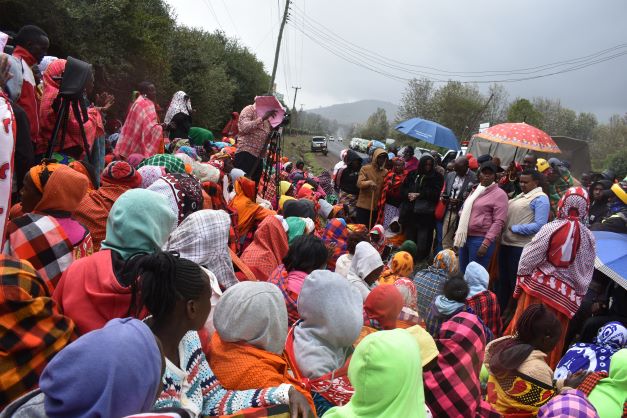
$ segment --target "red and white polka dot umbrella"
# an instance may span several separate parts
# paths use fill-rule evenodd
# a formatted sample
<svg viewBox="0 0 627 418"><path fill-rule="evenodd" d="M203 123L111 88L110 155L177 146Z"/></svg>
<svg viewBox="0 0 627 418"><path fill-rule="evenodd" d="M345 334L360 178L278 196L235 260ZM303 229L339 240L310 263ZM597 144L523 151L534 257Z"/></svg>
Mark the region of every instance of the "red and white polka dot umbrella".
<svg viewBox="0 0 627 418"><path fill-rule="evenodd" d="M492 142L506 144L521 148L542 152L551 153L561 153L560 149L550 136L543 131L531 125L524 123L505 123L493 126L480 133L474 135L473 137L484 139Z"/></svg>

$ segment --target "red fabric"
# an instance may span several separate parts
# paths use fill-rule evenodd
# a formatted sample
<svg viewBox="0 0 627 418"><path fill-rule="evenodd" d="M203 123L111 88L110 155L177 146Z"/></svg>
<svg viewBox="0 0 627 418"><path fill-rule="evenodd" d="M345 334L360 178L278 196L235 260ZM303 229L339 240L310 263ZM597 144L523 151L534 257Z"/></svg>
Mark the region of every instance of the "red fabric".
<svg viewBox="0 0 627 418"><path fill-rule="evenodd" d="M39 112L40 129L38 137L33 136L35 139L35 154L44 154L47 150L57 118L58 113L52 108L59 92L60 81L54 78L62 77L66 64L66 60L59 59L52 62L48 67L43 75L44 89ZM80 126L74 115L74 111L70 111L65 139L61 149L62 135L60 131L58 135L57 145L53 151L62 151L74 147L78 147L84 151L84 145L80 130ZM88 109L88 121L84 122L84 127L87 140L90 147L91 148L96 138L104 135L104 127L102 118L100 112L96 109L92 107Z"/></svg>
<svg viewBox="0 0 627 418"><path fill-rule="evenodd" d="M492 292L487 290L473 296L466 301L466 305L472 309L472 310L492 332L494 337L500 336L503 326L500 309L496 295Z"/></svg>
<svg viewBox="0 0 627 418"><path fill-rule="evenodd" d="M113 204L125 191L129 190L129 186L113 184L103 179L101 187L93 192L85 195L73 216L88 229L92 237L95 252L100 249L101 242L105 239L106 233L106 226L109 213Z"/></svg>
<svg viewBox="0 0 627 418"><path fill-rule="evenodd" d="M146 158L159 153L159 149L163 141L163 132L162 128L159 124L158 116L154 104L151 100L140 95L132 105L121 131L115 150L116 155L126 158L132 154L141 154Z"/></svg>
<svg viewBox="0 0 627 418"><path fill-rule="evenodd" d="M35 92L35 86L25 79L23 81L20 96L17 102L18 105L21 106L28 116L30 127L31 138L35 139L39 137L39 111L38 113L39 104ZM25 49L18 45L14 50L12 55L24 61L25 66L30 67L36 64L36 59Z"/></svg>
<svg viewBox="0 0 627 418"><path fill-rule="evenodd" d="M246 248L242 254L241 259L250 269L258 280L267 281L274 269L281 263L289 248L287 236L280 221L275 216L267 216L260 224L254 235L254 239L250 245Z"/></svg>
<svg viewBox="0 0 627 418"><path fill-rule="evenodd" d="M285 356L289 367L294 374L295 378L300 380L302 385L313 393L316 393L321 396L334 405L344 405L350 401L354 390L348 378L348 369L350 362L350 358L348 358L344 365L340 368L315 379L311 379L303 377L298 367L294 351L294 327L291 327L288 333L285 346Z"/></svg>
<svg viewBox="0 0 627 418"><path fill-rule="evenodd" d="M238 127L239 117L239 113L237 112L232 112L232 116L225 126L222 131L222 134L227 137L233 137L238 135L239 131Z"/></svg>
<svg viewBox="0 0 627 418"><path fill-rule="evenodd" d="M111 255L111 250L103 250L88 257L77 260L65 271L53 293L53 298L59 304L61 311L75 322L77 331L82 334L101 328L111 319L127 317L132 295L130 287L122 287L116 279L113 269Z"/></svg>
<svg viewBox="0 0 627 418"><path fill-rule="evenodd" d="M385 206L388 194L397 195L400 193L400 189L407 175L407 170L400 175L394 172L394 170L390 170L387 174L384 180L384 185L379 199L378 206L378 211L376 223L383 225L384 221L385 210Z"/></svg>
<svg viewBox="0 0 627 418"><path fill-rule="evenodd" d="M503 123L490 127L475 136L491 142L500 143L535 151L550 153L557 153L561 152L558 146L548 134L541 130L531 125L524 123Z"/></svg>
<svg viewBox="0 0 627 418"><path fill-rule="evenodd" d="M396 321L403 307L404 303L403 297L397 288L392 285L381 285L374 288L369 294L364 303L364 310L368 318L378 322L382 330L388 330L396 328Z"/></svg>

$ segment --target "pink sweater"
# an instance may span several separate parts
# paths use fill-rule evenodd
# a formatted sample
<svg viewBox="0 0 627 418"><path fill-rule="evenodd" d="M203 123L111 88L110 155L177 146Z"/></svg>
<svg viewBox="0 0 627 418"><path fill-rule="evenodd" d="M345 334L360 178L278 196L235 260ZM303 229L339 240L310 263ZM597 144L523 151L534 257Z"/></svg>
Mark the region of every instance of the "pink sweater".
<svg viewBox="0 0 627 418"><path fill-rule="evenodd" d="M468 236L475 236L484 237L484 243L487 245L491 244L500 234L507 220L508 200L507 195L495 182L480 196L474 202L470 217L468 232Z"/></svg>

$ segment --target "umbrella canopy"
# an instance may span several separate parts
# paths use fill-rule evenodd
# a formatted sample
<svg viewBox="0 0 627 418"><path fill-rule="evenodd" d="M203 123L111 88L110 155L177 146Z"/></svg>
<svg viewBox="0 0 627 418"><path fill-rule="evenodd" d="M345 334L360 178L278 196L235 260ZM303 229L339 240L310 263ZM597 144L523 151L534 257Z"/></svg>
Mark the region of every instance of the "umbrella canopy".
<svg viewBox="0 0 627 418"><path fill-rule="evenodd" d="M596 249L595 268L602 272L624 288L627 289L627 238L624 234L602 231L593 231L596 242Z"/></svg>
<svg viewBox="0 0 627 418"><path fill-rule="evenodd" d="M459 143L455 135L452 130L435 122L418 118L412 118L397 125L395 129L400 132L419 140L421 140L444 148L456 150L460 149Z"/></svg>
<svg viewBox="0 0 627 418"><path fill-rule="evenodd" d="M542 152L551 153L561 153L560 149L550 136L543 131L531 125L524 123L503 123L491 127L480 133L474 135L473 138L481 138L493 142L506 144L521 148Z"/></svg>

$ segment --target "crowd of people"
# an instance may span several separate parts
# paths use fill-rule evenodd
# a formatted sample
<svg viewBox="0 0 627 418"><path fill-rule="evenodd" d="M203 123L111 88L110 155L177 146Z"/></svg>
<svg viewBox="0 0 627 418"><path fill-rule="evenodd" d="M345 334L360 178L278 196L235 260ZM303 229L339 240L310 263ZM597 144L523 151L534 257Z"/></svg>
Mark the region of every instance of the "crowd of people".
<svg viewBox="0 0 627 418"><path fill-rule="evenodd" d="M627 291L595 267L595 230L627 235L627 183L609 170L572 177L566 161L528 156L503 168L497 157L464 155L444 167L436 154L416 157L411 146L396 152L373 146L367 159L348 149L331 172L309 173L303 161L290 161L269 142L275 111L259 112L254 103L235 113L219 135L194 124L193 98L179 90L161 110L154 83L141 82L119 121L111 111L115 98L106 92L93 95L93 82L85 84L85 120L69 115L63 139L50 138L59 113L58 94L67 60L45 55L51 41L40 27L24 26L0 56L1 147L9 162L0 172L2 231L0 272L0 417L315 417L621 417L627 409Z"/></svg>

